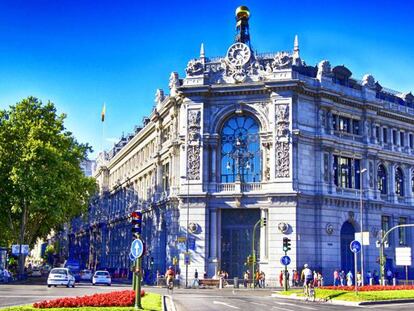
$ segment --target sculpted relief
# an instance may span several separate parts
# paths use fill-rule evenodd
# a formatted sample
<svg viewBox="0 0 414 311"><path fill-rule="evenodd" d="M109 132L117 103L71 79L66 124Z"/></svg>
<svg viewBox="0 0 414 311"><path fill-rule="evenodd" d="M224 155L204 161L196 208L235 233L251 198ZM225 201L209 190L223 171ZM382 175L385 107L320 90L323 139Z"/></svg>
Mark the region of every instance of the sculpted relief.
<svg viewBox="0 0 414 311"><path fill-rule="evenodd" d="M200 142L201 120L201 110L189 110L188 113L187 126L188 124L188 139L187 160L188 180L200 180Z"/></svg>

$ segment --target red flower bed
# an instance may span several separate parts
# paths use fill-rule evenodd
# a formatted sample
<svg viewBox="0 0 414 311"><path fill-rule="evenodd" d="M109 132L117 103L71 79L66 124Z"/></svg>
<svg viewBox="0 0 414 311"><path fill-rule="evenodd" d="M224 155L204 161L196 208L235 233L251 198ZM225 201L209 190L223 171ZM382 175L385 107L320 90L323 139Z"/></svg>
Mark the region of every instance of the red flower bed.
<svg viewBox="0 0 414 311"><path fill-rule="evenodd" d="M108 307L117 306L122 307L133 306L135 299L135 292L132 290L126 290L122 291L118 291L107 293L103 293L78 297L74 297L62 298L51 300L47 300L32 304L34 308L45 308L82 307L90 306L91 307ZM141 290L141 297L145 295L144 290Z"/></svg>
<svg viewBox="0 0 414 311"><path fill-rule="evenodd" d="M414 290L414 285L403 285L393 286L373 285L372 286L366 285L368 286L358 287L358 291L376 291L397 290ZM323 289L336 290L352 291L356 290L354 286L324 286L319 288Z"/></svg>

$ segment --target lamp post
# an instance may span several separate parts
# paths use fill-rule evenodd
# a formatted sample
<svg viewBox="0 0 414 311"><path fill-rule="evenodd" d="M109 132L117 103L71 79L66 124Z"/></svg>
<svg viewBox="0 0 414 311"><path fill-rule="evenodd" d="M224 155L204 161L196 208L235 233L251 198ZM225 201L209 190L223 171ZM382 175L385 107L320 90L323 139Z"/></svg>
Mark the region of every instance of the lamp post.
<svg viewBox="0 0 414 311"><path fill-rule="evenodd" d="M364 286L364 248L363 229L363 181L362 175L368 170L365 168L361 170L360 171L360 225L361 245L361 276L362 286Z"/></svg>

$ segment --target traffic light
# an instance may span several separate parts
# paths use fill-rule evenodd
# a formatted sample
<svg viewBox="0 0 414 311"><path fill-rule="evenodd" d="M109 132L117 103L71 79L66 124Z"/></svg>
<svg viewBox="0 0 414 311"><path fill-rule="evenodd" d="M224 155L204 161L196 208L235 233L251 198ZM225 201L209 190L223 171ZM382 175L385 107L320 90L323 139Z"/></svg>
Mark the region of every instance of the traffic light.
<svg viewBox="0 0 414 311"><path fill-rule="evenodd" d="M173 257L173 265L177 265L178 263L178 258L177 257Z"/></svg>
<svg viewBox="0 0 414 311"><path fill-rule="evenodd" d="M142 213L138 211L135 211L131 213L131 220L132 226L131 231L134 235L137 234L141 234L142 218Z"/></svg>
<svg viewBox="0 0 414 311"><path fill-rule="evenodd" d="M262 218L261 219L261 226L266 226L267 224L267 219L268 218L264 217Z"/></svg>
<svg viewBox="0 0 414 311"><path fill-rule="evenodd" d="M285 237L283 239L283 251L286 252L290 250L291 250L291 240L289 238Z"/></svg>

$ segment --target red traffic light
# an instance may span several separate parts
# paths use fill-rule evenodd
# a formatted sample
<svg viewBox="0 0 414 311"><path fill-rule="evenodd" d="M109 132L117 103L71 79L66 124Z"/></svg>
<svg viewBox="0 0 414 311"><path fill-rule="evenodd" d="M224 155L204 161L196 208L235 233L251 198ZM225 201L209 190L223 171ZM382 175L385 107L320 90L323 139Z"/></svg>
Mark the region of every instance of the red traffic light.
<svg viewBox="0 0 414 311"><path fill-rule="evenodd" d="M134 218L138 218L138 219L142 218L142 213L138 211L135 211L131 213L131 217Z"/></svg>

